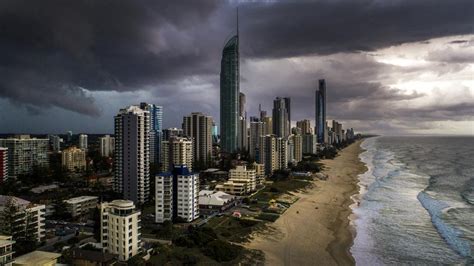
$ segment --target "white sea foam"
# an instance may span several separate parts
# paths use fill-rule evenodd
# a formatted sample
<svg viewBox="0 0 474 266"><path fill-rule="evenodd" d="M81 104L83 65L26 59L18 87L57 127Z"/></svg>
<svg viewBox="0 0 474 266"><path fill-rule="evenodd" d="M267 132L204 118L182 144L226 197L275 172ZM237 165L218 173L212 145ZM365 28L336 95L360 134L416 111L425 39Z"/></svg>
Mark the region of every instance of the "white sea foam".
<svg viewBox="0 0 474 266"><path fill-rule="evenodd" d="M417 197L420 202L425 209L429 212L433 224L439 233L451 247L463 257L469 257L471 254L471 249L469 241L461 238L462 234L460 231L444 222L441 217L444 210L450 207L448 204L442 201L436 200L431 197L425 192L420 192Z"/></svg>

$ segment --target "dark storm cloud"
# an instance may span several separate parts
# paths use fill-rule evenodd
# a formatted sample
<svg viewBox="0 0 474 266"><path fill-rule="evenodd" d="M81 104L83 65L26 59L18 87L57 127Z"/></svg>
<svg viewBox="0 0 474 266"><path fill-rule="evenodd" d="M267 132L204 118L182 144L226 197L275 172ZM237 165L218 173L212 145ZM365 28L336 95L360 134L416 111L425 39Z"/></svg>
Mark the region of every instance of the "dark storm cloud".
<svg viewBox="0 0 474 266"><path fill-rule="evenodd" d="M369 51L388 46L411 42L423 41L433 38L453 35L468 34L473 32L472 13L474 9L474 2L469 0L439 1L419 1L288 1L277 4L255 4L244 10L245 18L243 22L249 39L253 44L246 52L256 57L270 57L299 56L309 54L332 54L338 52L348 52Z"/></svg>
<svg viewBox="0 0 474 266"><path fill-rule="evenodd" d="M44 107L56 106L87 115L97 115L101 112L89 95L84 91L107 90L126 91L140 89L144 86L197 73L202 74L211 70L208 65L210 54L194 43L199 36L179 36L181 30L190 29L196 24L206 20L214 11L218 4L214 1L174 1L171 5L166 1L101 1L63 1L59 0L31 1L0 1L0 96L25 105L34 111ZM174 38L177 43L166 43ZM178 37L167 36L168 32ZM189 37L188 43L184 42L185 37Z"/></svg>
<svg viewBox="0 0 474 266"><path fill-rule="evenodd" d="M55 0L30 1L24 0L5 0L0 2L0 97L9 99L16 104L23 104L33 112L53 106L96 117L102 111L88 92L93 91L121 91L154 90L153 94L161 98L177 97L182 91L183 80L193 77L212 83L204 89L195 88L203 94L213 88L217 91L220 55L224 40L233 32L235 25L234 6L223 1L213 1L77 0L73 1ZM272 58L367 51L400 43L425 40L436 37L471 33L473 1L448 1L331 1L305 2L299 1L260 4L246 3L241 4L242 59ZM402 95L375 82L361 81L362 76L369 80L374 69L364 68L366 72L356 72L357 78L345 77L346 83L333 84L339 88L335 93L335 101L350 101L349 96L357 98L368 97L374 101L387 98L416 97L420 95ZM264 91L279 85L268 82L260 89ZM357 64L350 66L342 62L345 67L358 68ZM327 63L333 69L334 62ZM321 71L322 76L329 74Z"/></svg>

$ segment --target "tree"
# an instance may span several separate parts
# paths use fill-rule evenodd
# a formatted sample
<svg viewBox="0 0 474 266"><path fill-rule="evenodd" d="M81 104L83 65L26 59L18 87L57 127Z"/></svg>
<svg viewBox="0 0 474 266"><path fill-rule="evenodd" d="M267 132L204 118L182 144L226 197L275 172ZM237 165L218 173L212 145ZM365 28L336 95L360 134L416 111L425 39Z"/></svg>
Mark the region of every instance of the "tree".
<svg viewBox="0 0 474 266"><path fill-rule="evenodd" d="M14 197L9 197L1 214L0 232L5 235L11 235L14 241L15 241L14 248L16 255L21 255L32 251L36 249L37 243L37 239L35 235L36 228L33 226L32 215L25 210L20 209L20 208L16 203Z"/></svg>

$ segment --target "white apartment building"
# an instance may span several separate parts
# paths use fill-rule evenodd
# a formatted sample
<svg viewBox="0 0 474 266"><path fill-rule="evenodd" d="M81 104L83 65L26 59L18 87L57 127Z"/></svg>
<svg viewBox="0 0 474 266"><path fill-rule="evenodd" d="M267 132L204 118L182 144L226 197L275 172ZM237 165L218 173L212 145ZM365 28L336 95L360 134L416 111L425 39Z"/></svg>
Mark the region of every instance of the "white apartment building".
<svg viewBox="0 0 474 266"><path fill-rule="evenodd" d="M147 201L149 197L149 172L150 164L149 129L150 125L149 112L140 108L139 106L130 106L121 110L115 117L115 158L114 181L113 188L115 192L122 193L125 199L129 199L137 203L143 203Z"/></svg>
<svg viewBox="0 0 474 266"><path fill-rule="evenodd" d="M85 150L89 149L88 148L88 135L84 134L80 134L79 137L79 148Z"/></svg>
<svg viewBox="0 0 474 266"><path fill-rule="evenodd" d="M11 229L13 230L12 235L14 241L18 235L24 233L24 230L29 229L32 234L35 238L37 242L43 241L45 237L45 205L35 204L23 199L11 196L0 195L0 219L5 219L2 217L5 208L11 203L15 205L19 210L16 216L17 224ZM6 225L0 222L0 226L4 226Z"/></svg>
<svg viewBox="0 0 474 266"><path fill-rule="evenodd" d="M256 189L256 170L254 169L247 169L245 165L240 165L235 168L236 169L231 169L229 172L229 180L240 180L240 179L249 181L248 182L250 191L249 192L255 191Z"/></svg>
<svg viewBox="0 0 474 266"><path fill-rule="evenodd" d="M13 256L14 252L13 249L13 245L16 241L13 241L11 236L8 236L0 235L0 265L5 266L11 266L13 261Z"/></svg>
<svg viewBox="0 0 474 266"><path fill-rule="evenodd" d="M155 185L155 218L157 223L162 223L167 220L172 221L179 217L185 221L190 222L198 218L199 216L199 175L190 172L188 168L184 165L179 166L175 166L172 172L163 173L156 176Z"/></svg>
<svg viewBox="0 0 474 266"><path fill-rule="evenodd" d="M62 166L71 172L80 171L85 171L86 169L86 151L82 149L77 148L73 146L66 149L62 151Z"/></svg>
<svg viewBox="0 0 474 266"><path fill-rule="evenodd" d="M90 210L96 208L97 206L98 201L98 197L96 196L81 196L79 197L71 198L67 200L64 200L67 206L68 212L72 214L70 216L75 217L83 215L88 214Z"/></svg>
<svg viewBox="0 0 474 266"><path fill-rule="evenodd" d="M49 143L49 139L42 139L32 138L28 135L19 135L12 138L0 139L0 147L8 148L8 159L9 177L15 178L19 175L24 174L30 174L33 170L33 166L48 167L49 165L48 151Z"/></svg>
<svg viewBox="0 0 474 266"><path fill-rule="evenodd" d="M112 254L117 254L120 261L126 261L140 252L141 241L141 235L140 231L141 227L140 223L141 219L140 216L141 212L135 209L135 206L133 202L129 200L115 200L109 203L103 203L99 205L100 211L100 223L102 227L100 234L101 242L103 250Z"/></svg>
<svg viewBox="0 0 474 266"><path fill-rule="evenodd" d="M193 161L193 143L192 139L183 137L172 137L168 140L162 142L162 150L161 154L162 158L161 160L162 164L162 172L167 172L172 170L174 166L186 165L190 172L192 171Z"/></svg>
<svg viewBox="0 0 474 266"><path fill-rule="evenodd" d="M115 138L114 137L110 137L110 135L105 135L105 136L100 138L100 153L102 157L108 157L113 155L114 153L115 142Z"/></svg>

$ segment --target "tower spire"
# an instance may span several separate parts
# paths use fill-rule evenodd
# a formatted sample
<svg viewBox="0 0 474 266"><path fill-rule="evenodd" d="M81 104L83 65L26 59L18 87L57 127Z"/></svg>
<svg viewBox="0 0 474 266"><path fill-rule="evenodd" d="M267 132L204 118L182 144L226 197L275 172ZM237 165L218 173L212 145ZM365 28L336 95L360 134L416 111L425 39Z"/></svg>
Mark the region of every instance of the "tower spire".
<svg viewBox="0 0 474 266"><path fill-rule="evenodd" d="M237 37L239 37L239 16L238 7L237 5L236 16L236 25L237 33Z"/></svg>

